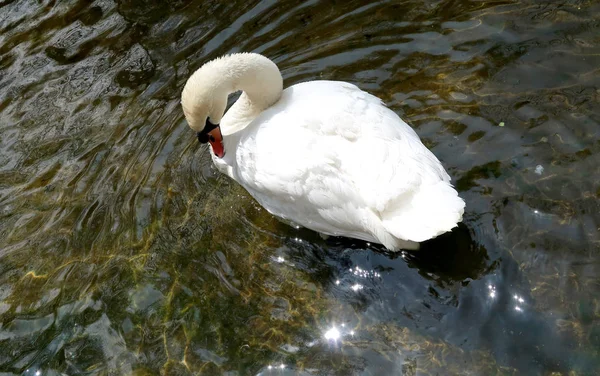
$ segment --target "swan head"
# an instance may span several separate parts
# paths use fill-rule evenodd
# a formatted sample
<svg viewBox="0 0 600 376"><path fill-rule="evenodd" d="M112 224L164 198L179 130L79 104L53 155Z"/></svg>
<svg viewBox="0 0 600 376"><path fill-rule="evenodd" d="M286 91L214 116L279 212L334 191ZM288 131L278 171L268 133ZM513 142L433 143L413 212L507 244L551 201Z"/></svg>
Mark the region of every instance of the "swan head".
<svg viewBox="0 0 600 376"><path fill-rule="evenodd" d="M222 140L221 130L219 126L225 112L228 95L239 90L244 91L245 101L242 111L248 119L253 117L279 100L282 92L283 82L280 72L275 63L260 54L252 53L235 53L209 61L192 74L186 83L182 93L181 103L185 117L190 127L197 132L198 138L201 143L210 143L214 154L218 157L223 157L225 153ZM230 134L226 128L226 134Z"/></svg>
<svg viewBox="0 0 600 376"><path fill-rule="evenodd" d="M201 144L210 143L214 153L217 157L222 158L225 154L223 142L223 138L221 130L219 124L213 124L210 120L210 118L207 118L206 123L202 131L197 132L197 138Z"/></svg>
<svg viewBox="0 0 600 376"><path fill-rule="evenodd" d="M200 143L210 143L213 151L217 157L222 158L225 154L221 130L219 125L225 111L228 93L226 88L219 84L223 78L219 75L218 69L214 69L214 62L209 62L196 71L188 80L183 90L181 102L184 114L189 126L197 132L197 136Z"/></svg>

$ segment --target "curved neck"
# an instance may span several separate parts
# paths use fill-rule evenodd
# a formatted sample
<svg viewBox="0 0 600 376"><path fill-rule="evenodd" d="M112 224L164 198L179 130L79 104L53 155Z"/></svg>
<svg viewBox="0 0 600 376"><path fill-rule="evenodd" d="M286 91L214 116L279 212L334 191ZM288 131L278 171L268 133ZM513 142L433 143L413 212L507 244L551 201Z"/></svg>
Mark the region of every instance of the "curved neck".
<svg viewBox="0 0 600 376"><path fill-rule="evenodd" d="M192 75L187 82L182 95L182 103L188 122L192 128L198 131L202 130L207 115L214 124L219 124L226 108L228 94L242 90L244 94L239 102L235 107L236 117L254 117L280 99L283 87L283 80L278 68L271 60L259 54L253 53L237 53L213 60L205 64Z"/></svg>

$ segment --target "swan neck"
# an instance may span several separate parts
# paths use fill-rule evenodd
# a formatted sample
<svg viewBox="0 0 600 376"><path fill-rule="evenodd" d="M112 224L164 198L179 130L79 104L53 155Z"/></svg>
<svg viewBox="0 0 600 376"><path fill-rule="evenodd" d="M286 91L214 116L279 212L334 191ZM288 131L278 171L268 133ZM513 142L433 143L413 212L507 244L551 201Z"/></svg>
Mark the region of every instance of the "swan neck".
<svg viewBox="0 0 600 376"><path fill-rule="evenodd" d="M228 95L241 90L244 94L235 106L236 117L251 119L280 99L283 88L283 82L281 74L275 63L260 54L252 53L237 53L219 58L208 62L194 73L189 79L182 94L182 104L189 124L195 131L202 131L207 116L215 124L220 123L225 111Z"/></svg>
<svg viewBox="0 0 600 376"><path fill-rule="evenodd" d="M231 56L231 60L223 73L230 77L232 89L227 92L227 96L232 93L240 90L245 93L248 101L255 110L262 111L274 104L280 98L283 88L283 82L282 77L278 68L270 59L258 54L237 54Z"/></svg>

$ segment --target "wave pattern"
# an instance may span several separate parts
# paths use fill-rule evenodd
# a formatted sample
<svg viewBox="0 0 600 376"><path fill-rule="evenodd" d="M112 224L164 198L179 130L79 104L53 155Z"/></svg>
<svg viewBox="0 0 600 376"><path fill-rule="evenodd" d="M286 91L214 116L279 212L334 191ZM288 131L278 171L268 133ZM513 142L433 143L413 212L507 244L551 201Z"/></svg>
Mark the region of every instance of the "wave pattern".
<svg viewBox="0 0 600 376"><path fill-rule="evenodd" d="M600 252L600 40L599 3L589 0L572 2L447 0L425 1L248 1L42 0L0 0L0 371L9 374L221 374L255 374L276 369L299 374L548 374L552 372L597 374L600 327ZM405 118L446 166L467 205L464 227L426 244L421 254L390 255L378 247L347 240L322 240L312 232L283 225L260 208L241 188L213 172L207 150L199 146L185 123L178 100L187 76L209 59L235 51L255 51L269 56L281 67L286 86L315 78L350 81L378 96Z"/></svg>

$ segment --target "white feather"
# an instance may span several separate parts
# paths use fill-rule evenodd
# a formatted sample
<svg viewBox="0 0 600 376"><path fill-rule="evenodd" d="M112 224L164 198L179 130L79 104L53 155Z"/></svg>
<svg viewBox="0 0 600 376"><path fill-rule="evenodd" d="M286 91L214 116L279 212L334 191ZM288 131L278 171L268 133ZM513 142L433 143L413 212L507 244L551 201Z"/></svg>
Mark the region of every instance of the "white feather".
<svg viewBox="0 0 600 376"><path fill-rule="evenodd" d="M451 230L462 218L465 204L450 184L450 178L436 157L423 145L415 132L392 111L384 106L379 99L348 83L331 81L314 81L298 84L281 91L281 76L275 65L268 59L256 54L234 54L209 63L191 77L182 96L182 102L188 121L197 130L207 117L221 119L225 151L224 158L213 157L216 166L243 186L270 213L326 235L345 236L383 244L390 250L419 247L417 243ZM211 100L207 95L221 97L237 90L244 90L243 94L226 114L210 112ZM203 85L212 86L211 90L196 89ZM254 74L257 78L253 79L247 74ZM201 110L187 111L190 107Z"/></svg>

